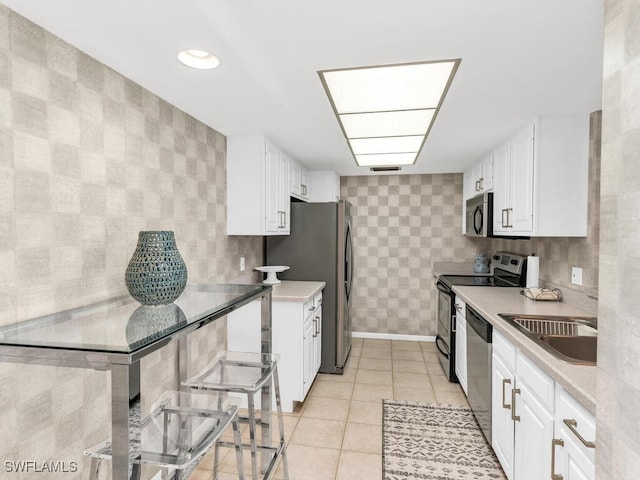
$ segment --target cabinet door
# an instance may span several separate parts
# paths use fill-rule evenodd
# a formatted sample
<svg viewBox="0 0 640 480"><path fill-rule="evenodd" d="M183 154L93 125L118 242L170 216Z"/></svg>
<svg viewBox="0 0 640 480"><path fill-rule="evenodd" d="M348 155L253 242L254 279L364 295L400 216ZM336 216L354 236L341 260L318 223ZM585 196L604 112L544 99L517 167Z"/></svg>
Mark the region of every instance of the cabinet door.
<svg viewBox="0 0 640 480"><path fill-rule="evenodd" d="M514 438L515 430L511 407L512 392L515 382L515 377L499 356L494 353L492 357L492 446L501 465L508 479L512 480L514 472Z"/></svg>
<svg viewBox="0 0 640 480"><path fill-rule="evenodd" d="M301 167L300 190L300 194L303 199L309 199L310 194L309 191L310 185L310 181L309 172L303 167Z"/></svg>
<svg viewBox="0 0 640 480"><path fill-rule="evenodd" d="M483 173L482 168L482 162L477 162L472 168L472 174L473 188L474 196L479 194L483 192L482 187L482 177Z"/></svg>
<svg viewBox="0 0 640 480"><path fill-rule="evenodd" d="M320 367L321 361L322 327L322 309L323 308L319 307L314 314L314 325L313 352L313 367L312 371L314 376L318 371Z"/></svg>
<svg viewBox="0 0 640 480"><path fill-rule="evenodd" d="M277 195L278 197L278 206L279 220L278 231L281 233L290 233L290 160L288 156L281 154L279 164L279 171Z"/></svg>
<svg viewBox="0 0 640 480"><path fill-rule="evenodd" d="M488 154L482 161L482 174L481 183L482 191L485 192L493 189L493 154Z"/></svg>
<svg viewBox="0 0 640 480"><path fill-rule="evenodd" d="M301 181L302 167L298 162L294 160L290 160L290 194L293 196L302 196L301 187L302 179Z"/></svg>
<svg viewBox="0 0 640 480"><path fill-rule="evenodd" d="M509 224L513 227L509 230L515 232L529 233L533 231L533 187L534 181L533 177L534 171L534 125L532 124L512 139L511 144L511 170L510 175L511 189L511 204L509 214Z"/></svg>
<svg viewBox="0 0 640 480"><path fill-rule="evenodd" d="M314 377L313 372L314 361L313 356L314 351L313 347L314 335L314 327L313 316L309 316L304 325L303 340L303 395L306 395Z"/></svg>
<svg viewBox="0 0 640 480"><path fill-rule="evenodd" d="M278 232L283 221L281 210L282 203L281 199L282 191L282 181L280 177L282 165L280 152L271 144L266 142L265 165L265 231L270 232Z"/></svg>
<svg viewBox="0 0 640 480"><path fill-rule="evenodd" d="M458 314L456 317L456 328L455 339L456 343L455 362L455 372L461 386L466 395L467 392L467 355L466 340L467 334L466 323L466 319L462 316Z"/></svg>
<svg viewBox="0 0 640 480"><path fill-rule="evenodd" d="M574 434L563 425L560 430L556 435L563 443L555 446L555 455L554 474L561 475L562 480L594 480L595 476L595 466L592 459L585 455L583 447L579 443Z"/></svg>
<svg viewBox="0 0 640 480"><path fill-rule="evenodd" d="M493 211L494 221L493 229L494 233L504 233L510 231L507 217L511 199L510 144L506 143L493 152L494 167L493 170L493 191L494 207Z"/></svg>
<svg viewBox="0 0 640 480"><path fill-rule="evenodd" d="M518 376L518 387L521 393L516 396L515 412L519 419L515 424L515 441L514 480L537 480L550 478L551 472L551 451L550 447L553 437L553 416L534 398L534 393Z"/></svg>

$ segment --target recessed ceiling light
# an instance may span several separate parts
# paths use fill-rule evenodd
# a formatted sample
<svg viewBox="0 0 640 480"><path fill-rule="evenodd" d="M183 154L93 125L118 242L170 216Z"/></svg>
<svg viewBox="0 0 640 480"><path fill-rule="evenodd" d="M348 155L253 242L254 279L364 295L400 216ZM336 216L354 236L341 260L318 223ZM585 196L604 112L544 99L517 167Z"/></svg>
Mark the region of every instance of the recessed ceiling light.
<svg viewBox="0 0 640 480"><path fill-rule="evenodd" d="M185 65L197 69L212 69L217 67L220 63L218 58L209 52L195 49L187 49L178 53L178 60Z"/></svg>
<svg viewBox="0 0 640 480"><path fill-rule="evenodd" d="M361 166L383 166L406 165L415 163L459 65L460 59L319 71L321 80L356 163Z"/></svg>

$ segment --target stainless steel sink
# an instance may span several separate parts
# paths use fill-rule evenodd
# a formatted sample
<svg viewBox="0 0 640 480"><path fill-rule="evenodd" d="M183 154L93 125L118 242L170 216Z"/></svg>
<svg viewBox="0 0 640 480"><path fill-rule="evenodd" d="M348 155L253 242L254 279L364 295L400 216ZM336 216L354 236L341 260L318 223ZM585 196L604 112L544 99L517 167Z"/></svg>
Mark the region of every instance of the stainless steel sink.
<svg viewBox="0 0 640 480"><path fill-rule="evenodd" d="M597 319L593 317L559 316L543 316L508 314L498 314L501 318L505 319L509 324L520 331L539 345L562 361L575 364L595 365L597 358Z"/></svg>

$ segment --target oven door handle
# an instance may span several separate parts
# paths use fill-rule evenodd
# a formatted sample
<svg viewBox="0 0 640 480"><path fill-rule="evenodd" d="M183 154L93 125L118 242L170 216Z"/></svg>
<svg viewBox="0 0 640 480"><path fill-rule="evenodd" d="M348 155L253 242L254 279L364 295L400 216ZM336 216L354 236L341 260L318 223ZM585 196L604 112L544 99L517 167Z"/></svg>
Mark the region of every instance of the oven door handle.
<svg viewBox="0 0 640 480"><path fill-rule="evenodd" d="M436 337L435 343L437 348L440 353L448 359L450 358L450 353L442 349L439 343L440 342L444 342L443 338L438 334Z"/></svg>

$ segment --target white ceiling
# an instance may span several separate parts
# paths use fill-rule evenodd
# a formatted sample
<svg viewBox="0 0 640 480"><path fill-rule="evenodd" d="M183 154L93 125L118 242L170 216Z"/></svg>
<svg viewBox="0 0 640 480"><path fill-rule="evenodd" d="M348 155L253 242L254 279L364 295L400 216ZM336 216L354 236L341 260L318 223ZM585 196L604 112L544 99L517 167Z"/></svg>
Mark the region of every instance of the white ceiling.
<svg viewBox="0 0 640 480"><path fill-rule="evenodd" d="M226 135L264 134L310 169L333 169L342 175L370 174L370 170L355 165L316 72L320 70L396 63L461 58L460 67L416 165L403 168L402 173L461 172L525 122L537 115L561 113L587 113L601 108L603 29L603 0L119 0L0 0L6 5ZM222 64L216 70L199 71L186 68L175 60L177 52L186 48L209 50L220 58Z"/></svg>

